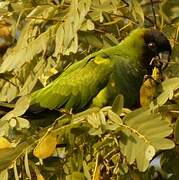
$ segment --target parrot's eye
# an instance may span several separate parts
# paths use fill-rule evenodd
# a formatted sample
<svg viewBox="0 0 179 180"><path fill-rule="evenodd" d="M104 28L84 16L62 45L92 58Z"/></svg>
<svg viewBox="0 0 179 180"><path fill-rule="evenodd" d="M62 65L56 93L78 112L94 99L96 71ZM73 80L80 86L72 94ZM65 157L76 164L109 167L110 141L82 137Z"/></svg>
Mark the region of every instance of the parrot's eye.
<svg viewBox="0 0 179 180"><path fill-rule="evenodd" d="M155 49L156 48L156 44L154 42L150 42L149 41L148 46L150 49Z"/></svg>

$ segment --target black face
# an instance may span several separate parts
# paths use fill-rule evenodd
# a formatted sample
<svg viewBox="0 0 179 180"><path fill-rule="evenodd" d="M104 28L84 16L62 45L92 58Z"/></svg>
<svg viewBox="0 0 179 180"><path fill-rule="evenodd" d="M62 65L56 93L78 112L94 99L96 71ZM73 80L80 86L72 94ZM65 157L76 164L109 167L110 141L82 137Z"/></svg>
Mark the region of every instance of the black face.
<svg viewBox="0 0 179 180"><path fill-rule="evenodd" d="M166 67L170 57L171 53L171 46L169 41L165 35L161 32L157 30L153 29L149 29L151 30L147 30L144 34L144 38L145 44L143 57L145 58L143 59L145 67L148 67L148 69L150 72L152 67L150 64L153 58L155 58L157 55L159 62L160 60L161 67L164 68ZM162 54L165 54L164 58L163 56L162 58Z"/></svg>

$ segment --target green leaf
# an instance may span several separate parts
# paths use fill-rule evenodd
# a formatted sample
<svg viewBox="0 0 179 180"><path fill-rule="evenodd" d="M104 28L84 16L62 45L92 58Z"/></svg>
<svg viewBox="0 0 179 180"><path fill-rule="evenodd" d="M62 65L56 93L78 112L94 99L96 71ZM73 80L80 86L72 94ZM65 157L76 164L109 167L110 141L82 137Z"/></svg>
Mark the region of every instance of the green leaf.
<svg viewBox="0 0 179 180"><path fill-rule="evenodd" d="M137 166L139 170L140 171L144 171L148 168L150 160L154 157L156 151L160 150L161 149L170 149L174 147L174 143L170 140L169 139L165 139L165 137L169 136L172 132L172 128L168 122L168 121L164 120L160 114L153 114L149 111L151 110L138 109L138 110L132 112L127 115L124 119L126 126L124 124L122 127L122 132L124 133L121 139L120 145L122 153L126 156L128 162L131 164L136 160Z"/></svg>
<svg viewBox="0 0 179 180"><path fill-rule="evenodd" d="M87 120L90 125L95 128L98 128L101 124L100 118L99 118L98 114L92 113L92 114L87 116Z"/></svg>
<svg viewBox="0 0 179 180"><path fill-rule="evenodd" d="M87 22L87 29L90 30L94 30L95 27L93 22L92 21L88 19Z"/></svg>
<svg viewBox="0 0 179 180"><path fill-rule="evenodd" d="M30 96L26 95L28 96L24 96L18 99L18 101L16 103L13 111L15 111L13 113L15 117L19 116L24 114L28 108L30 104Z"/></svg>
<svg viewBox="0 0 179 180"><path fill-rule="evenodd" d="M30 127L30 123L27 119L19 117L16 117L16 120L18 124L18 128L16 129L21 130L24 128L28 129Z"/></svg>
<svg viewBox="0 0 179 180"><path fill-rule="evenodd" d="M0 125L0 136L8 136L9 134L9 122L8 124L7 120L2 120L1 118Z"/></svg>
<svg viewBox="0 0 179 180"><path fill-rule="evenodd" d="M15 118L13 118L9 121L9 125L13 128L17 125L17 122Z"/></svg>
<svg viewBox="0 0 179 180"><path fill-rule="evenodd" d="M19 176L17 168L17 162L15 161L13 165L14 175L15 180L19 180Z"/></svg>
<svg viewBox="0 0 179 180"><path fill-rule="evenodd" d="M151 103L151 108L153 109L156 107L154 106L159 106L161 107L163 105L169 100L173 99L174 93L178 88L179 90L179 78L172 78L170 79L169 79L163 82L162 84L162 88L163 92L152 102Z"/></svg>
<svg viewBox="0 0 179 180"><path fill-rule="evenodd" d="M120 117L115 113L111 110L108 110L108 116L109 120L110 120L114 123L116 124L114 125L120 126L122 123L123 125L123 123Z"/></svg>
<svg viewBox="0 0 179 180"><path fill-rule="evenodd" d="M70 175L66 176L66 180L85 180L85 178L83 174L79 172L75 172L75 171Z"/></svg>
<svg viewBox="0 0 179 180"><path fill-rule="evenodd" d="M92 128L87 132L92 136L98 136L96 135L100 136L102 133L102 132L101 128Z"/></svg>
<svg viewBox="0 0 179 180"><path fill-rule="evenodd" d="M28 151L26 149L25 154L24 160L25 170L27 175L29 179L31 179L31 175L29 165L28 155Z"/></svg>
<svg viewBox="0 0 179 180"><path fill-rule="evenodd" d="M124 99L123 95L118 95L115 99L112 105L112 109L116 114L120 115L122 111L122 109L124 105Z"/></svg>
<svg viewBox="0 0 179 180"><path fill-rule="evenodd" d="M174 91L179 88L179 78L177 77L175 77L164 81L162 84L163 91L172 90Z"/></svg>
<svg viewBox="0 0 179 180"><path fill-rule="evenodd" d="M3 120L8 120L14 117L20 116L24 114L28 108L30 104L30 96L28 95L26 96L22 96L24 97L19 98L15 105L14 109L1 118Z"/></svg>
<svg viewBox="0 0 179 180"><path fill-rule="evenodd" d="M34 143L34 141L28 140L28 141L18 144L15 148L5 149L0 150L0 171L8 167L13 164L13 163L19 156L23 154L26 148L30 146L30 145Z"/></svg>
<svg viewBox="0 0 179 180"><path fill-rule="evenodd" d="M151 145L149 145L146 150L145 153L146 159L150 160L149 161L154 157L155 153L155 148Z"/></svg>
<svg viewBox="0 0 179 180"><path fill-rule="evenodd" d="M86 162L87 161L83 161L83 168L84 174L87 180L91 180L91 177L89 172L89 168Z"/></svg>
<svg viewBox="0 0 179 180"><path fill-rule="evenodd" d="M64 23L57 29L56 38L56 45L54 55L55 56L57 57L59 54L68 55L72 52L72 53L76 53L78 49L78 38L77 33L80 28L85 20L85 16L86 16L90 9L91 4L91 0L85 1L87 0L82 0L78 2L74 0L72 0L71 3L70 10L64 18L66 19ZM94 28L91 21L88 21L88 23L87 28L88 26L91 30L92 29Z"/></svg>
<svg viewBox="0 0 179 180"><path fill-rule="evenodd" d="M174 136L176 144L179 144L179 119L178 117L175 124L174 135Z"/></svg>
<svg viewBox="0 0 179 180"><path fill-rule="evenodd" d="M170 149L174 148L174 144L173 141L172 141L169 139L159 139L161 138L157 139L156 137L156 139L152 141L153 146L157 148L155 149L161 150Z"/></svg>

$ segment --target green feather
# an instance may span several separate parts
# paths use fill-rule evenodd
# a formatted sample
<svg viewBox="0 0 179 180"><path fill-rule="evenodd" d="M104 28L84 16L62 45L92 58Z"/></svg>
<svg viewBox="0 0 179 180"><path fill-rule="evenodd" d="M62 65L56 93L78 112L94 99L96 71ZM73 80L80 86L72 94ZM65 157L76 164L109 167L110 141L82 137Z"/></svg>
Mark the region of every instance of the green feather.
<svg viewBox="0 0 179 180"><path fill-rule="evenodd" d="M111 74L112 70L113 64L110 60L111 59L105 59L97 56L89 61L90 62L81 63L82 66L78 66L74 65L76 67L70 67L71 71L68 68L66 72L60 76L53 82L46 87L33 93L32 96L32 100L31 104L36 104L36 103L40 104L41 107L43 107L51 109L55 108L60 107L66 103L65 107L69 109L73 107L79 106L81 108L85 106L90 100L91 98L97 94L99 90L105 86L107 82L109 74ZM68 70L68 74L66 73Z"/></svg>

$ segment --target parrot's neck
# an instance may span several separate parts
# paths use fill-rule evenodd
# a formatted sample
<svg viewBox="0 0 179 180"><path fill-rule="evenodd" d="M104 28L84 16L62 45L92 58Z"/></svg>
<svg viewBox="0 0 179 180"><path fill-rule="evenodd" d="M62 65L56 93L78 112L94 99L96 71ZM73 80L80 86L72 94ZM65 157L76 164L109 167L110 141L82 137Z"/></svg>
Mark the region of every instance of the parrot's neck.
<svg viewBox="0 0 179 180"><path fill-rule="evenodd" d="M142 50L144 46L144 42L143 38L128 38L124 39L119 45L117 45L118 52L120 53L122 52L125 56L132 57L134 58L132 59L130 60L132 61L136 61L137 59L137 61L141 60L142 56L143 51L142 53L141 49Z"/></svg>

